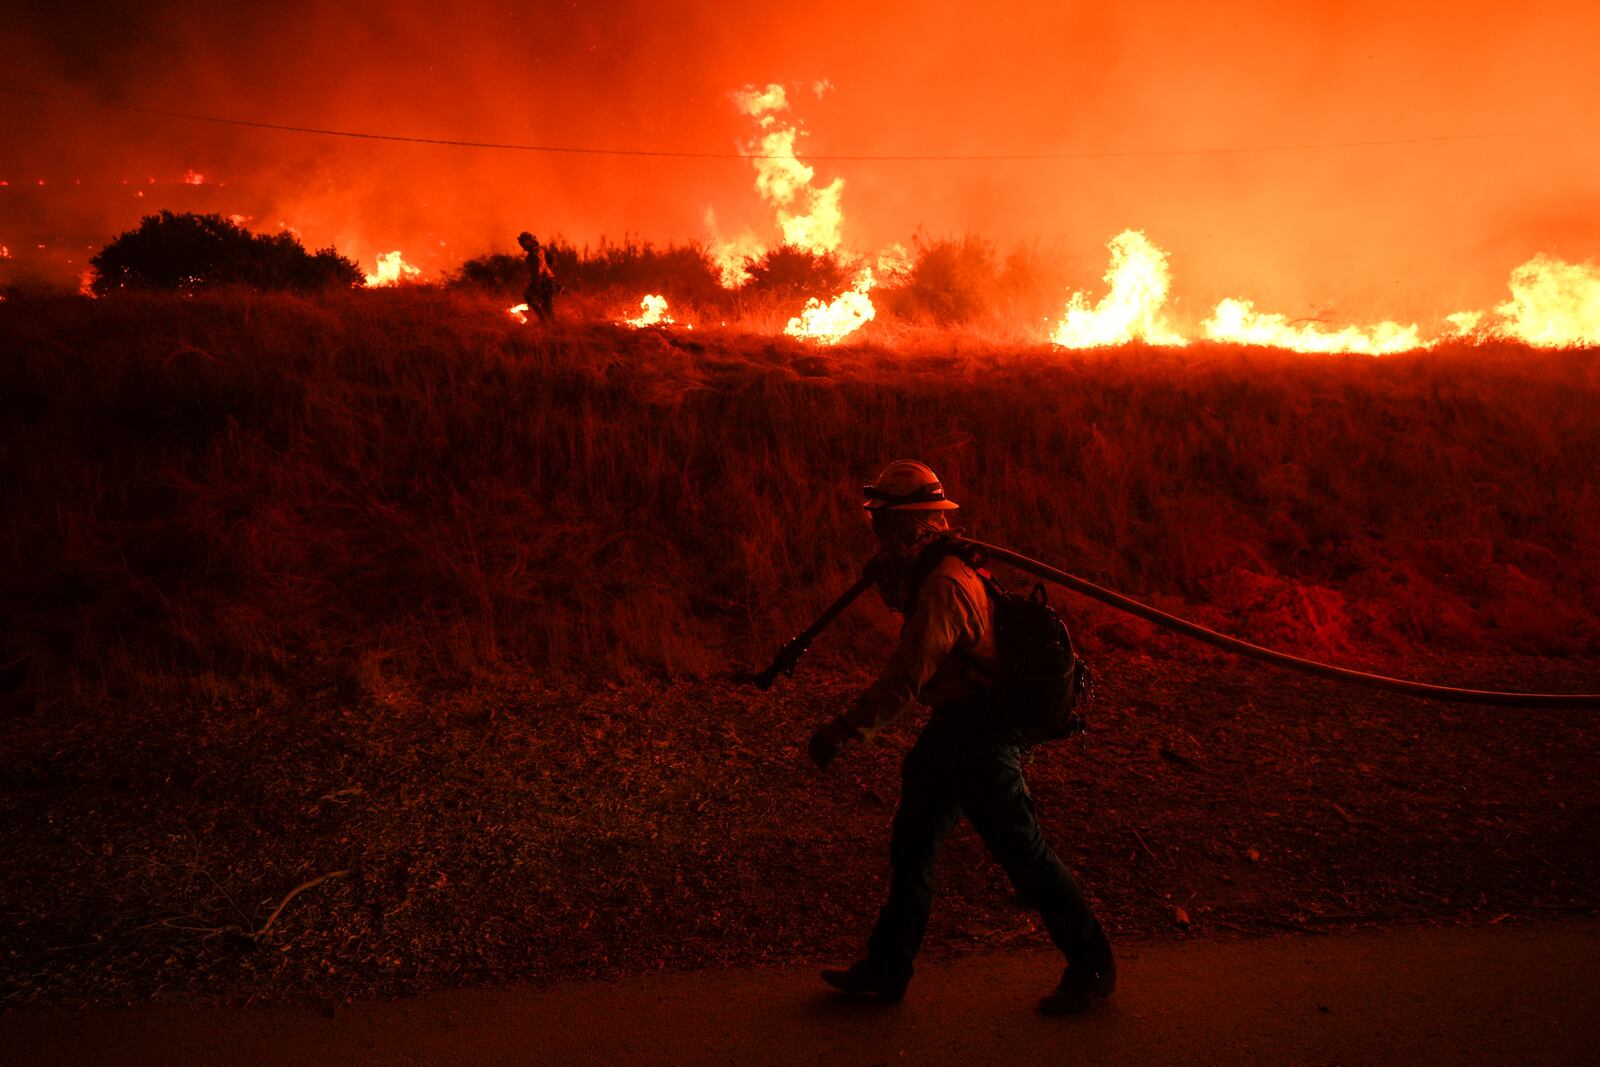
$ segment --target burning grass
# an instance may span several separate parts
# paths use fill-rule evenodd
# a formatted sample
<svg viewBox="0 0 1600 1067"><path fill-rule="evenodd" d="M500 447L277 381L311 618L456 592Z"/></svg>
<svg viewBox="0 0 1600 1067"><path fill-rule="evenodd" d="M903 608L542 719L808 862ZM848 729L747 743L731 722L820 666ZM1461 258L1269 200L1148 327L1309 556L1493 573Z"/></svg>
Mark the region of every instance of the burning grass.
<svg viewBox="0 0 1600 1067"><path fill-rule="evenodd" d="M0 306L3 323L5 648L50 692L68 680L126 691L160 677L297 681L318 670L377 692L392 678L457 677L519 664L590 676L699 675L757 659L847 581L869 548L853 488L887 459L914 454L940 471L973 531L1253 639L1316 655L1398 659L1418 648L1572 656L1600 650L1600 426L1594 353L1464 345L1379 360L1209 346L1078 351L996 348L956 332L906 334L903 348L864 344L823 353L793 341L702 329L690 334L561 323L550 333L518 327L488 298L419 288L308 298L235 294L86 301L21 296ZM1089 641L1142 647L1146 629L1075 605ZM851 636L888 620L864 611L825 645L848 661Z"/></svg>

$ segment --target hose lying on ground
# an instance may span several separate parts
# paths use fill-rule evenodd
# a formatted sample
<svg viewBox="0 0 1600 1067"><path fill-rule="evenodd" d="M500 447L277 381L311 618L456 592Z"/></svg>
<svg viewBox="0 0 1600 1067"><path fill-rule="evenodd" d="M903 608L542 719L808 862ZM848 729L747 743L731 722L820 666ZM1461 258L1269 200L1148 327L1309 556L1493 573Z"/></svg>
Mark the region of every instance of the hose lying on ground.
<svg viewBox="0 0 1600 1067"><path fill-rule="evenodd" d="M1235 653L1303 673L1423 698L1484 705L1550 708L1600 708L1600 694L1564 694L1485 691L1442 686L1372 674L1301 658L1246 642L1164 612L1015 552L959 535L952 540L990 559L998 560L1120 610L1195 639Z"/></svg>

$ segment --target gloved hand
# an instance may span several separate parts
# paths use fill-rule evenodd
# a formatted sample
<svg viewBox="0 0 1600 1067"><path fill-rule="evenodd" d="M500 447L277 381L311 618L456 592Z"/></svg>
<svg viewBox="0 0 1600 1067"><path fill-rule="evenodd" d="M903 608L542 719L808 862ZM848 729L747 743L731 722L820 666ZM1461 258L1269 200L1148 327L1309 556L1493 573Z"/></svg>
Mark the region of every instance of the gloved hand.
<svg viewBox="0 0 1600 1067"><path fill-rule="evenodd" d="M820 770L826 771L846 741L855 735L854 730L840 719L836 718L825 724L813 734L807 745L807 754Z"/></svg>
<svg viewBox="0 0 1600 1067"><path fill-rule="evenodd" d="M840 746L830 741L827 735L827 727L825 726L816 731L809 740L807 747L807 754L820 771L826 771L840 750Z"/></svg>

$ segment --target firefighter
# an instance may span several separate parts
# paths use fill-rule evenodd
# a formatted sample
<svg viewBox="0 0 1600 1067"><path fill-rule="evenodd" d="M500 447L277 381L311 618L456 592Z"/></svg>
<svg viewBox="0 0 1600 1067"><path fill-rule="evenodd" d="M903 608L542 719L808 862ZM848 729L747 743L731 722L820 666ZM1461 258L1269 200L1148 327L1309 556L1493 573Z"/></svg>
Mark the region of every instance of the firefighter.
<svg viewBox="0 0 1600 1067"><path fill-rule="evenodd" d="M530 279L524 294L524 301L532 312L543 322L547 324L553 321L553 303L556 286L555 274L550 265L547 251L530 232L524 231L518 236L518 242L527 254Z"/></svg>
<svg viewBox="0 0 1600 1067"><path fill-rule="evenodd" d="M1048 1014L1078 1014L1114 991L1115 967L1109 941L1071 874L1042 837L1021 765L1021 747L992 691L998 660L990 596L979 574L958 556L940 550L941 535L950 530L946 515L955 508L932 469L915 461L891 463L863 493L878 543L878 589L887 605L905 618L898 643L880 677L847 710L817 730L807 746L810 758L824 772L846 742L869 739L918 702L932 705L932 714L903 764L901 799L892 825L890 889L862 959L847 969L822 971L823 980L841 991L895 1004L904 996L929 917L934 856L940 842L964 814L1011 880L1022 899L1038 910L1051 938L1068 960L1058 986L1039 1001L1039 1010Z"/></svg>

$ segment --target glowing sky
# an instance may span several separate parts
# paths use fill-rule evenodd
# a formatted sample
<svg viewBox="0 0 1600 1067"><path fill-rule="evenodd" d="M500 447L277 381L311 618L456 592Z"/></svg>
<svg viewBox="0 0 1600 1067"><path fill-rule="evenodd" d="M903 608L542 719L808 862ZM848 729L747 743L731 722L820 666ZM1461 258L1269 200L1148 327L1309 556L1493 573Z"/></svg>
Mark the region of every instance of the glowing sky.
<svg viewBox="0 0 1600 1067"><path fill-rule="evenodd" d="M1148 155L1073 160L817 163L818 179L844 178L844 244L866 252L922 229L935 236L973 230L1004 244L1037 240L1072 261L1079 286L1095 286L1111 235L1137 227L1170 253L1179 304L1201 310L1234 293L1290 315L1328 309L1345 318L1431 317L1504 299L1508 271L1541 250L1575 261L1600 257L1600 153L1591 116L1600 114L1599 13L1583 3L1265 3L793 4L740 12L723 3L388 3L222 5L186 2L56 3L8 17L0 31L8 68L0 83L101 100L283 123L472 140L728 152L752 132L727 95L745 84L787 83L804 130L800 155L1139 152L1471 136L1467 139L1291 151ZM183 122L0 93L0 245L0 277L73 278L89 251L159 207L248 215L252 229L291 224L311 247L334 243L370 268L376 252L397 249L431 272L486 250L510 250L521 228L581 241L636 236L663 242L703 237L708 207L724 228L776 236L746 161L625 159L383 144Z"/></svg>

